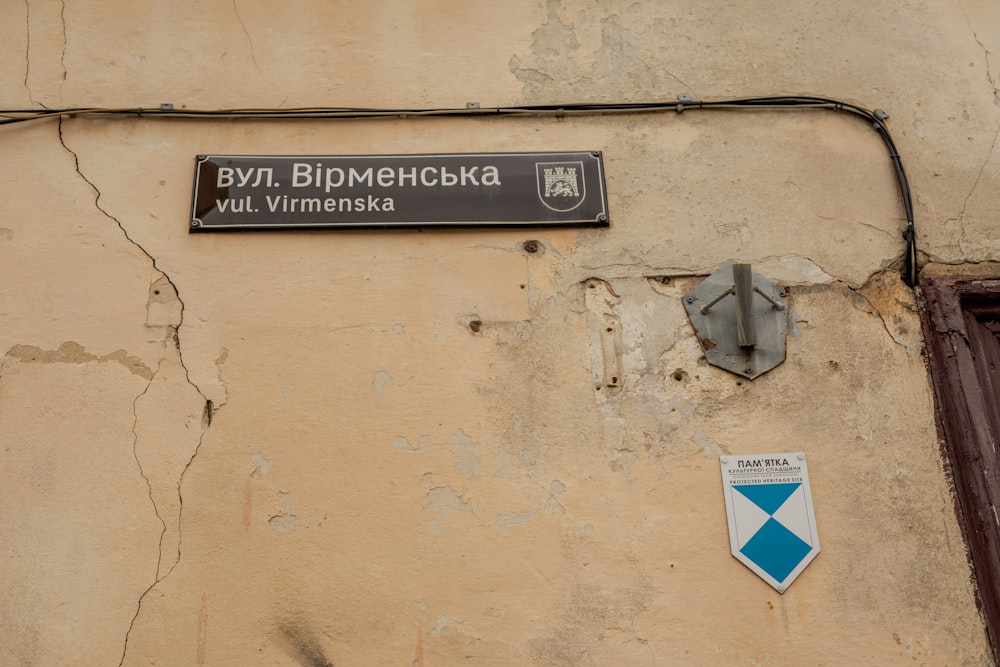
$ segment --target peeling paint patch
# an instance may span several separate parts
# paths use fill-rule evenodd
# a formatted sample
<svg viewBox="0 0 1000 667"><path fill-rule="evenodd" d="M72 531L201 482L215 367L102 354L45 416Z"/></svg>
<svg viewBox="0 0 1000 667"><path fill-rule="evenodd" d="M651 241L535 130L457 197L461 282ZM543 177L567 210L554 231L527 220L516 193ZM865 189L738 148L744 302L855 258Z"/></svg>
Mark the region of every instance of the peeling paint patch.
<svg viewBox="0 0 1000 667"><path fill-rule="evenodd" d="M373 385L376 395L380 397L383 396L386 390L394 385L394 381L388 372L384 371L378 371L373 374Z"/></svg>
<svg viewBox="0 0 1000 667"><path fill-rule="evenodd" d="M278 515L272 516L268 522L271 528L279 532L285 533L289 533L293 532L296 526L296 515L291 513L291 509L292 499L290 494L283 492L278 493L284 503L284 512Z"/></svg>
<svg viewBox="0 0 1000 667"><path fill-rule="evenodd" d="M478 451L478 444L461 429L459 429L453 437L452 443L449 447L455 460L456 467L464 472L472 479L477 479L481 466L481 461Z"/></svg>
<svg viewBox="0 0 1000 667"><path fill-rule="evenodd" d="M438 518L427 523L432 532L439 533L443 531L445 518L451 513L472 514L473 510L468 501L450 487L444 486L432 488L425 496L425 507L434 509L437 513Z"/></svg>
<svg viewBox="0 0 1000 667"><path fill-rule="evenodd" d="M121 364L133 374L146 380L152 380L153 371L143 363L139 357L129 356L125 350L118 350L107 355L99 356L86 352L84 347L74 341L66 341L56 350L44 350L35 346L23 345L15 345L8 351L6 358L16 358L23 363L57 363L80 364L91 362L105 363L112 362Z"/></svg>
<svg viewBox="0 0 1000 667"><path fill-rule="evenodd" d="M392 440L392 447L401 451L429 451L430 436L423 435L418 438L416 445L411 444L407 438L402 436L395 436Z"/></svg>
<svg viewBox="0 0 1000 667"><path fill-rule="evenodd" d="M146 327L168 326L176 327L180 325L182 315L181 311L182 307L174 287L166 277L161 274L159 279L151 283L147 305L147 312Z"/></svg>
<svg viewBox="0 0 1000 667"><path fill-rule="evenodd" d="M503 534L509 534L510 526L524 526L537 513L530 510L523 510L519 512L508 514L501 514L498 518L496 524Z"/></svg>
<svg viewBox="0 0 1000 667"><path fill-rule="evenodd" d="M588 317L591 333L591 354L595 377L595 383L598 390L603 386L610 388L618 388L624 384L622 361L622 327L618 316L615 312L615 307L622 301L608 282L595 278L585 280L584 299L589 313Z"/></svg>
<svg viewBox="0 0 1000 667"><path fill-rule="evenodd" d="M444 615L439 615L435 626L428 634L429 637L439 637L446 633L451 624L461 624L465 622L455 618L450 618Z"/></svg>
<svg viewBox="0 0 1000 667"><path fill-rule="evenodd" d="M611 13L598 19L580 11L581 25L564 21L560 14L563 8L560 0L548 0L546 20L532 34L531 54L513 55L508 64L509 71L523 84L523 93L526 99L578 99L580 89L602 90L612 81L630 81L628 99L644 99L654 96L663 96L663 91L680 88L691 92L690 85L663 66L653 66L654 55L672 37L669 23L660 18L645 17L626 22L617 14ZM600 41L595 49L593 35L599 29Z"/></svg>
<svg viewBox="0 0 1000 667"><path fill-rule="evenodd" d="M262 480L272 466L276 463L276 459L266 459L261 452L255 452L251 457L251 461L254 465L254 469L250 476L255 480Z"/></svg>

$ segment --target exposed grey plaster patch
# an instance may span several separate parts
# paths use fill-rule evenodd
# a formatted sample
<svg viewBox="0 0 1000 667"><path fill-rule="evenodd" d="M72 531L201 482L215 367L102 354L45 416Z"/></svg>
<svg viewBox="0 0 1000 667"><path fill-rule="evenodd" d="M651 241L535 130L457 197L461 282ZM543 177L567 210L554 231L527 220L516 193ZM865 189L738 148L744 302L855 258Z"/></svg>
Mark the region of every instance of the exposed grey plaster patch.
<svg viewBox="0 0 1000 667"><path fill-rule="evenodd" d="M554 83L554 78L542 70L552 69L559 61L569 59L570 55L579 49L580 45L576 37L574 24L564 24L559 16L560 0L547 0L547 19L532 34L532 49L537 67L524 67L520 57L514 55L510 60L508 66L512 74L524 84L526 96L532 97L547 89Z"/></svg>
<svg viewBox="0 0 1000 667"><path fill-rule="evenodd" d="M251 456L251 461L255 467L250 476L255 480L260 480L264 478L272 466L276 463L276 459L266 459L261 452L256 452Z"/></svg>
<svg viewBox="0 0 1000 667"><path fill-rule="evenodd" d="M462 624L465 622L456 618L450 618L443 615L439 615L435 626L428 634L429 637L438 637L446 633L448 628L453 623Z"/></svg>
<svg viewBox="0 0 1000 667"><path fill-rule="evenodd" d="M268 522L271 528L279 532L290 533L294 531L296 526L296 515L291 513L291 507L292 499L290 494L279 491L279 495L284 503L284 510L282 514L276 515L271 517Z"/></svg>
<svg viewBox="0 0 1000 667"><path fill-rule="evenodd" d="M386 390L394 384L393 380L388 372L384 371L378 371L373 374L373 387L376 394L379 397L383 396Z"/></svg>
<svg viewBox="0 0 1000 667"><path fill-rule="evenodd" d="M400 436L394 436L392 439L392 446L397 449L403 451L429 451L430 437L422 434L418 439L416 445L412 445L406 437Z"/></svg>
<svg viewBox="0 0 1000 667"><path fill-rule="evenodd" d="M428 526L432 532L439 533L443 530L445 520L450 513L457 513L470 514L474 513L470 503L449 486L441 486L430 489L425 497L425 508L433 508L437 514L437 519L428 522Z"/></svg>
<svg viewBox="0 0 1000 667"><path fill-rule="evenodd" d="M481 464L477 443L460 428L452 437L452 443L449 447L454 458L456 467L467 474L470 479L476 479L480 470Z"/></svg>
<svg viewBox="0 0 1000 667"><path fill-rule="evenodd" d="M641 44L646 40L656 41L666 35L662 19L657 19L651 23L643 22L634 30L623 27L620 18L616 13L601 19L601 47L593 67L594 78L620 78L625 77L629 80L639 82L641 87L653 90L659 85L658 75L663 74L674 80L688 91L693 91L692 87L668 70L659 67L655 70L649 66L650 60L635 53L635 46Z"/></svg>
<svg viewBox="0 0 1000 667"><path fill-rule="evenodd" d="M650 67L650 62L659 60L665 43L672 38L667 25L662 19L638 20L624 26L620 15L613 13L600 18L600 43L590 50L582 49L575 23L566 23L560 16L561 0L547 0L545 22L532 32L531 55L513 55L508 64L509 71L524 85L524 98L532 99L579 95L578 90L600 89L606 81L628 81L631 96L640 98L652 95L662 97L664 87L672 82L690 91L692 87L664 66ZM580 17L590 20L581 12Z"/></svg>
<svg viewBox="0 0 1000 667"><path fill-rule="evenodd" d="M5 240L9 241L13 240L14 234L13 230L6 228L0 228L0 236Z"/></svg>
<svg viewBox="0 0 1000 667"><path fill-rule="evenodd" d="M496 524L503 534L508 534L511 526L525 526L531 517L535 516L536 512L531 510L523 510L516 513L502 514L498 516Z"/></svg>
<svg viewBox="0 0 1000 667"><path fill-rule="evenodd" d="M631 469L634 463L639 460L639 456L634 450L627 448L616 448L611 450L611 460L608 465L612 471L620 473L626 478L631 478Z"/></svg>

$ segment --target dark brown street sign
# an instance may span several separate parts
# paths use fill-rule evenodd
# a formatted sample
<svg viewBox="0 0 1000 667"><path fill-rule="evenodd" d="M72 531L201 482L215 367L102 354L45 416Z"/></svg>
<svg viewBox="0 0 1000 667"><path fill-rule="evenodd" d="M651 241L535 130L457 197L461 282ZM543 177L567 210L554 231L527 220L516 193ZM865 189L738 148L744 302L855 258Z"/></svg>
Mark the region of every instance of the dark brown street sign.
<svg viewBox="0 0 1000 667"><path fill-rule="evenodd" d="M607 198L601 152L592 152L327 156L198 156L196 166L190 230L196 232L255 229L498 226L606 226L608 221Z"/></svg>

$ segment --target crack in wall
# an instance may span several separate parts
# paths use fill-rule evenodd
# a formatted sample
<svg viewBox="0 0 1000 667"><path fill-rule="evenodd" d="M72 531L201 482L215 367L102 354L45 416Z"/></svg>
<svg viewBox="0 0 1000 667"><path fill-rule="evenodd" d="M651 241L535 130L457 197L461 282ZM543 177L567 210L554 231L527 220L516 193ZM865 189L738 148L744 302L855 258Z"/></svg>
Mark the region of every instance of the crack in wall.
<svg viewBox="0 0 1000 667"><path fill-rule="evenodd" d="M232 0L232 5L235 16L239 25L249 44L251 60L255 68L264 80L275 90L279 89L277 85L264 73L257 60L254 42L242 18L237 5L237 0ZM287 98L286 97L279 106L283 105Z"/></svg>
<svg viewBox="0 0 1000 667"><path fill-rule="evenodd" d="M137 405L140 399L147 394L154 381L156 373L160 370L158 366L156 371L152 374L143 391L136 396L132 402L133 420L131 429L132 437L132 451L134 459L141 475L145 481L150 502L153 507L156 518L161 522L161 528L157 552L156 574L154 584L160 580L159 574L162 562L162 545L167 529L167 525L161 514L153 496L152 484L142 465L137 449L139 437L138 432L138 414Z"/></svg>
<svg viewBox="0 0 1000 667"><path fill-rule="evenodd" d="M957 217L948 220L958 224L960 230L958 242L958 248L960 253L965 257L966 253L964 246L967 231L965 227L964 222L970 200L975 193L981 181L986 168L990 161L995 150L997 143L1000 138L1000 126L995 133L990 146L973 183L963 202L962 208Z"/></svg>
<svg viewBox="0 0 1000 667"><path fill-rule="evenodd" d="M25 29L26 35L25 58L25 73L23 83L24 87L28 94L29 101L33 106L33 98L31 89L29 84L30 68L30 51L31 41L30 18L30 9L29 0L24 0L25 12Z"/></svg>
<svg viewBox="0 0 1000 667"><path fill-rule="evenodd" d="M896 241L899 237L898 233L894 233L878 226L861 220L848 220L840 218L816 214L817 218L824 221L841 223L845 225L853 224L868 228L885 235Z"/></svg>
<svg viewBox="0 0 1000 667"><path fill-rule="evenodd" d="M172 335L177 345L178 353L181 357L181 364L185 371L187 381L208 403L208 398L197 384L191 380L189 370L184 362L179 339L180 329L183 325L185 316L185 303L181 298L177 286L171 277L160 268L154 256L149 253L144 247L132 238L120 220L101 206L100 201L102 194L95 184L81 170L77 153L66 144L63 131L63 124L64 120L61 116L58 121L58 128L59 140L64 149L72 156L77 174L95 193L94 206L102 215L115 223L127 241L137 249L151 262L153 269L163 276L174 291L181 308L179 321L173 331Z"/></svg>
<svg viewBox="0 0 1000 667"><path fill-rule="evenodd" d="M182 520L184 505L182 489L184 478L199 453L213 416L214 408L213 403L190 377L190 372L184 361L180 338L180 330L184 323L185 305L179 294L176 284L169 275L159 267L155 257L131 237L122 222L103 207L100 202L102 193L95 183L82 172L78 154L66 144L63 129L63 119L59 118L58 133L60 144L72 156L76 173L95 193L94 206L102 215L115 223L127 241L148 259L152 267L170 285L180 306L180 311L176 325L167 326L164 342L173 341L178 362L183 370L185 381L204 401L201 430L196 444L177 479L176 483L178 502L177 535L176 556L174 562L166 572L161 574L163 563L162 546L167 527L154 498L151 481L140 461L137 450L139 440L137 406L139 399L148 392L156 376L156 371L152 374L145 388L133 401L133 455L140 472L147 485L151 504L162 527L157 553L156 574L152 583L138 598L135 613L125 634L119 667L125 663L130 636L141 611L144 600L157 584L167 578L180 563L182 550Z"/></svg>
<svg viewBox="0 0 1000 667"><path fill-rule="evenodd" d="M62 77L59 86L59 94L60 104L63 100L62 90L63 85L67 78L68 72L65 65L65 59L67 43L67 35L65 13L66 5L65 0L61 0L60 16L62 32L62 44L60 56L60 65L62 69Z"/></svg>
<svg viewBox="0 0 1000 667"><path fill-rule="evenodd" d="M855 309L873 316L877 318L892 341L897 345L901 347L909 354L910 350L906 344L898 339L896 334L894 334L880 309L863 292L864 287L860 288L855 288L842 281L837 281L851 292L853 296L861 299L868 305L868 309L861 307L856 303L855 299L851 299L851 304Z"/></svg>
<svg viewBox="0 0 1000 667"><path fill-rule="evenodd" d="M962 8L969 29L973 36L974 40L983 51L986 68L986 77L993 91L994 97L1000 100L1000 89L992 73L991 66L991 52L981 40L973 26L972 21L965 3L960 1L959 3Z"/></svg>
<svg viewBox="0 0 1000 667"><path fill-rule="evenodd" d="M251 59L255 67L259 73L263 74L256 58L255 49L253 41L240 14L236 0L232 0L232 6L238 23L249 44Z"/></svg>

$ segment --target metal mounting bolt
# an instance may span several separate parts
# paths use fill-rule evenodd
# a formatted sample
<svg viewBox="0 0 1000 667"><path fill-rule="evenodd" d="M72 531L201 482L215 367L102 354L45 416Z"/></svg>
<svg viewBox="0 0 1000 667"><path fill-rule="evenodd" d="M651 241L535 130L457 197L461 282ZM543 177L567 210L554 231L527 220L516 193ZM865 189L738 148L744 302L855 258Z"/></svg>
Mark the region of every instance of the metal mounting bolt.
<svg viewBox="0 0 1000 667"><path fill-rule="evenodd" d="M200 227L201 223L200 220L194 219L191 222L191 226L194 227Z"/></svg>
<svg viewBox="0 0 1000 667"><path fill-rule="evenodd" d="M530 254L536 253L539 249L539 245L538 241L534 240L526 240L522 246L524 251Z"/></svg>

